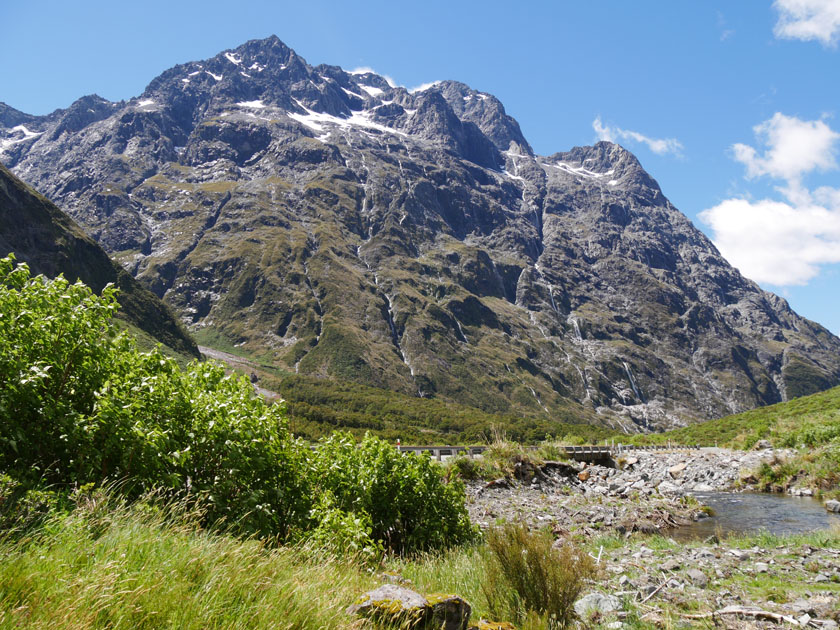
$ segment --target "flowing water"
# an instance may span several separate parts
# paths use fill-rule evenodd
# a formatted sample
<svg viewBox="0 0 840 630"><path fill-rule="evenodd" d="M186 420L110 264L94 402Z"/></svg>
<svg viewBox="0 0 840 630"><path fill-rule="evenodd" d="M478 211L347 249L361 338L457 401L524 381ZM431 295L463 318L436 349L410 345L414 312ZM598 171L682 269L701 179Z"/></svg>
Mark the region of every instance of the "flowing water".
<svg viewBox="0 0 840 630"><path fill-rule="evenodd" d="M784 534L807 533L827 529L833 526L840 526L840 515L828 513L819 501L809 497L795 497L783 494L757 493L696 493L696 498L702 503L714 509L715 516L701 520L675 530L671 533L674 538L685 540L694 539L704 539L717 533L730 534L753 533L763 529L772 534Z"/></svg>

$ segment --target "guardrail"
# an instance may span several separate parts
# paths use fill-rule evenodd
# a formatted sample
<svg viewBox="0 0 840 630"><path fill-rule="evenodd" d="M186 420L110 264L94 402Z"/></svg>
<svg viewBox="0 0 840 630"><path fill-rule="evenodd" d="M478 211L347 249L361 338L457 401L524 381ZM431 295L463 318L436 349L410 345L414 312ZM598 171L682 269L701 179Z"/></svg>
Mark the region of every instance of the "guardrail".
<svg viewBox="0 0 840 630"><path fill-rule="evenodd" d="M699 450L700 445L660 445L642 446L618 444L611 445L594 445L564 446L560 447L573 459L579 459L597 457L608 457L628 452L640 451ZM443 456L454 456L463 453L470 457L481 454L490 447L487 446L413 446L398 445L397 448L402 452L427 453L441 462ZM535 451L538 447L533 446L528 448Z"/></svg>

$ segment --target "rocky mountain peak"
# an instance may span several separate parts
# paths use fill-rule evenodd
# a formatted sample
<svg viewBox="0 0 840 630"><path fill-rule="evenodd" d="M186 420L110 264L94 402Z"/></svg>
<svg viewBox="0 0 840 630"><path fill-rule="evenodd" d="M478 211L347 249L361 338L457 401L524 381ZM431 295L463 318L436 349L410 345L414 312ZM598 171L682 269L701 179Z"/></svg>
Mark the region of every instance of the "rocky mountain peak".
<svg viewBox="0 0 840 630"><path fill-rule="evenodd" d="M35 117L0 108L0 158L71 214L130 271L166 301L205 339L230 345L287 371L359 381L420 396L436 396L495 411L601 423L628 430L663 428L782 400L840 382L840 340L741 276L669 200L635 157L617 144L603 142L545 156L536 155L498 99L450 80L411 93L370 72L351 73L330 65L311 66L276 38L252 41L207 60L181 64L155 78L141 96L113 105L90 96L58 115Z"/></svg>
<svg viewBox="0 0 840 630"><path fill-rule="evenodd" d="M442 81L434 84L429 88L442 94L457 116L467 121L475 123L501 152L513 149L522 154L533 155L533 150L522 134L518 122L506 113L503 105L495 96L479 92L462 83L455 81Z"/></svg>

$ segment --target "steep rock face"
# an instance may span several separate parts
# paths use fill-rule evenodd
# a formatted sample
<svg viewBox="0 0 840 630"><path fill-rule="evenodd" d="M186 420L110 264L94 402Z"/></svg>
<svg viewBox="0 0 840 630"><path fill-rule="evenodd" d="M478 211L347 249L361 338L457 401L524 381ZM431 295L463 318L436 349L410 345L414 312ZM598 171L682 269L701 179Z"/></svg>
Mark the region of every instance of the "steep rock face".
<svg viewBox="0 0 840 630"><path fill-rule="evenodd" d="M121 267L110 260L107 254L68 217L50 202L30 189L0 164L0 255L5 256L12 251L18 261L27 263L33 273L53 277L62 274L71 282L80 279L98 293L110 282L119 288L120 316L177 352L197 357L199 353L195 344L167 307L147 289L143 287Z"/></svg>
<svg viewBox="0 0 840 630"><path fill-rule="evenodd" d="M0 159L68 210L121 263L173 307L206 340L223 340L288 370L356 380L423 396L439 396L486 409L603 423L629 430L663 428L782 400L840 382L840 339L792 312L784 301L743 278L667 199L634 157L618 145L603 143L545 157L536 156L497 98L448 81L411 93L374 74L351 74L333 66L312 67L274 37L252 42L205 61L179 65L153 80L140 97L118 104L87 96L66 110L38 118L0 107Z"/></svg>

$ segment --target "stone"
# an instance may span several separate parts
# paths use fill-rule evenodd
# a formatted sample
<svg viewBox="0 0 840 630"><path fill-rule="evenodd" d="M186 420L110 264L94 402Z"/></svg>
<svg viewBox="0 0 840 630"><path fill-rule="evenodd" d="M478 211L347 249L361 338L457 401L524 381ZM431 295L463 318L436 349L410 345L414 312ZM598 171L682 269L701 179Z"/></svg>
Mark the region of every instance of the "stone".
<svg viewBox="0 0 840 630"><path fill-rule="evenodd" d="M769 568L769 564L762 562L756 562L753 568L757 572L764 573L768 572Z"/></svg>
<svg viewBox="0 0 840 630"><path fill-rule="evenodd" d="M694 485L693 491L698 492L713 492L714 488L708 484L704 483L698 483Z"/></svg>
<svg viewBox="0 0 840 630"><path fill-rule="evenodd" d="M515 630L515 627L510 622L495 622L482 619L476 625L468 627L468 630Z"/></svg>
<svg viewBox="0 0 840 630"><path fill-rule="evenodd" d="M585 595L576 601L574 605L575 612L581 617L584 618L595 612L604 614L616 612L622 608L622 604L620 599L613 595L606 595L601 593L593 592Z"/></svg>
<svg viewBox="0 0 840 630"><path fill-rule="evenodd" d="M678 493L680 491L679 487L674 484L667 481L663 481L657 486L657 490L663 495L674 494Z"/></svg>
<svg viewBox="0 0 840 630"><path fill-rule="evenodd" d="M705 588L708 584L708 578L703 572L698 569L690 569L686 574L689 579L693 585L699 588Z"/></svg>
<svg viewBox="0 0 840 630"><path fill-rule="evenodd" d="M757 441L754 447L755 451L756 450L772 449L772 444L769 440L763 439L758 441Z"/></svg>
<svg viewBox="0 0 840 630"><path fill-rule="evenodd" d="M824 503L824 506L828 511L836 513L840 513L840 501L834 500L829 500Z"/></svg>
<svg viewBox="0 0 840 630"><path fill-rule="evenodd" d="M669 468L668 471L672 478L676 478L680 477L682 473L687 467L687 462L682 462L678 464Z"/></svg>
<svg viewBox="0 0 840 630"><path fill-rule="evenodd" d="M579 480L584 482L588 480L589 479L591 475L589 471L590 470L584 470L580 472L579 472L577 476Z"/></svg>
<svg viewBox="0 0 840 630"><path fill-rule="evenodd" d="M838 630L840 627L836 621L830 619L828 620L821 620L821 630Z"/></svg>
<svg viewBox="0 0 840 630"><path fill-rule="evenodd" d="M664 571L674 571L678 570L681 566L680 562L674 558L670 558L659 567Z"/></svg>
<svg viewBox="0 0 840 630"><path fill-rule="evenodd" d="M375 620L388 625L419 627L430 625L436 629L445 630L466 630L471 612L471 607L464 599L455 595L433 594L427 598L412 590L395 584L386 584L366 593L355 603L347 608L347 613Z"/></svg>
<svg viewBox="0 0 840 630"><path fill-rule="evenodd" d="M728 552L737 559L741 561L747 560L750 556L749 552L742 550L736 549L732 549Z"/></svg>
<svg viewBox="0 0 840 630"><path fill-rule="evenodd" d="M448 595L432 594L427 597L431 606L431 620L432 627L436 630L466 630L471 613L471 606L462 598L456 595Z"/></svg>

